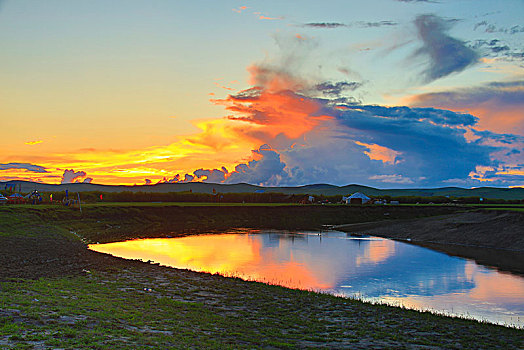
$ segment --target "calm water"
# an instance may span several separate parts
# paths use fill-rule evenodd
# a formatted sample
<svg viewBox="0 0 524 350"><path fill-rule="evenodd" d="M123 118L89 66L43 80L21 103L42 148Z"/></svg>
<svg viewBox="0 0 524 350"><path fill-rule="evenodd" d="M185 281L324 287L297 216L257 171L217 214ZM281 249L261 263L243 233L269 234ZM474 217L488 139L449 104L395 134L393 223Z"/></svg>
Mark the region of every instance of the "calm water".
<svg viewBox="0 0 524 350"><path fill-rule="evenodd" d="M152 260L163 265L238 277L296 288L315 290L348 297L356 297L369 301L380 302L422 310L428 310L520 327L524 327L524 277L501 272L478 265L473 261L448 255L409 244L375 237L363 238L351 237L344 233L335 231L320 234L311 232L293 233L273 231L247 230L241 233L204 235L175 238L137 240L105 244L91 245L89 249L131 259Z"/></svg>

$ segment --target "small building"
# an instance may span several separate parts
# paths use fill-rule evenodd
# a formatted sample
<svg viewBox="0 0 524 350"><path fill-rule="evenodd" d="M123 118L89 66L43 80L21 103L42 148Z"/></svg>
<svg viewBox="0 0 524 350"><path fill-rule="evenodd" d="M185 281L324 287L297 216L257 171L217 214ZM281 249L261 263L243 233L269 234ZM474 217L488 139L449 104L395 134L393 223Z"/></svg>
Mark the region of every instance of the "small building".
<svg viewBox="0 0 524 350"><path fill-rule="evenodd" d="M357 192L348 197L343 197L343 200L345 200L346 204L364 204L368 203L371 199L364 194L359 192Z"/></svg>

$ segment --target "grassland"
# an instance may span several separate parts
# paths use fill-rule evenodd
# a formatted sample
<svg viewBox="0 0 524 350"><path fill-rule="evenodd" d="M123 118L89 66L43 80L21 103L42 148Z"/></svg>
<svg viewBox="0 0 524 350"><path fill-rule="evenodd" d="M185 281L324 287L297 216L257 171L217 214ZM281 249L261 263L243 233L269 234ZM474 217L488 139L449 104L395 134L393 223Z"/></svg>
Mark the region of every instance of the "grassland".
<svg viewBox="0 0 524 350"><path fill-rule="evenodd" d="M0 208L0 261L3 268L0 273L0 348L130 349L169 348L407 348L520 348L524 346L523 337L524 331L466 320L359 302L316 293L289 289L220 276L166 268L136 261L128 261L88 251L82 241L123 236L119 230L127 230L126 221L144 230L152 220L164 217L165 224L160 226L176 228L171 221L179 221L178 210L154 207L87 207L82 215L68 208L50 208L10 207ZM266 222L249 219L253 212L234 209L235 215L226 216L220 208L204 213L214 220L222 218L227 222ZM187 227L200 208L194 207L188 214L190 219L182 226ZM367 214L359 218L381 217L381 212ZM351 208L346 215L357 221ZM325 215L341 215L337 212L325 211ZM405 212L401 211L389 215L404 216ZM297 226L308 223L297 219ZM261 211L262 220L268 215L265 211ZM270 209L271 216L278 215ZM269 223L279 224L278 219Z"/></svg>

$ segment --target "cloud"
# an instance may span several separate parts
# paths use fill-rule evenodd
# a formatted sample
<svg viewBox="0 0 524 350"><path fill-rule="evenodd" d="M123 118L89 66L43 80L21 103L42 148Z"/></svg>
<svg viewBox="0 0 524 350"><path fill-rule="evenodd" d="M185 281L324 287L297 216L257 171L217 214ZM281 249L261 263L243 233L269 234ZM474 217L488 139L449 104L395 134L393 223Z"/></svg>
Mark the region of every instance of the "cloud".
<svg viewBox="0 0 524 350"><path fill-rule="evenodd" d="M481 142L469 142L465 137L466 132L476 125L479 119L470 114L434 108L414 108L405 106L389 107L373 105L334 103L335 100L309 97L301 93L288 90L274 90L270 93L262 87L245 90L234 96L229 96L222 101L228 110L236 114L231 120L246 122L257 131L247 128L242 130L247 135L257 135L259 140L268 140L277 145L274 149L266 145L253 152L253 160L236 166L234 172L211 170L218 173L217 181L224 177L226 183L245 182L266 185L297 185L322 182L343 184L351 182L372 184L425 185L443 184L451 178L468 178L478 165L495 165L489 155L499 149L495 146ZM300 86L305 91L313 90L298 84L284 84L283 86ZM496 134L500 139L509 140L507 136ZM264 80L270 88L276 86L269 81ZM280 122L287 117L292 123ZM204 169L200 169L197 175L204 175ZM272 132L262 133L268 127ZM295 106L290 113L289 105Z"/></svg>
<svg viewBox="0 0 524 350"><path fill-rule="evenodd" d="M233 122L240 123L235 135L239 138L247 138L262 144L271 144L272 148L253 150L253 161L239 164L228 174L224 172L225 182L230 183L240 181L266 185L298 185L324 182L340 184L361 183L380 186L385 184L419 186L449 185L451 179L462 179L471 186L480 184L479 178L472 175L478 166L491 166L498 170L503 161L499 153L510 154L515 158L516 152L512 152L517 141L512 136L495 133L491 136L484 134L475 134L479 121L478 117L470 113L430 107L422 107L365 105L354 101L348 103L338 97L347 86L349 94L359 83L310 82L278 67L254 65L250 68L252 87L214 102L223 105L230 114L227 118ZM501 184L514 184L521 180L513 175L498 178ZM491 86L502 88L501 83ZM324 97L316 97L320 91ZM513 88L520 85L512 82ZM468 138L471 134L475 135L472 140Z"/></svg>
<svg viewBox="0 0 524 350"><path fill-rule="evenodd" d="M379 160L385 163L396 164L401 158L402 153L389 148L385 147L375 144L367 144L359 141L355 141L356 144L362 146L366 149L364 152L370 159L375 160Z"/></svg>
<svg viewBox="0 0 524 350"><path fill-rule="evenodd" d="M412 179L404 177L401 175L396 174L393 174L389 175L374 175L369 177L369 179L374 180L378 180L385 183L406 184L413 184L414 182Z"/></svg>
<svg viewBox="0 0 524 350"><path fill-rule="evenodd" d="M486 20L479 22L474 25L474 30L477 30L478 28L482 28L485 33L501 33L508 34L512 35L524 32L524 26L519 25L515 25L511 27L497 27L496 25L488 23Z"/></svg>
<svg viewBox="0 0 524 350"><path fill-rule="evenodd" d="M395 158L395 165L388 167L396 173L411 178L425 177L423 183L439 183L451 177L466 177L478 164L491 164L490 153L496 149L489 146L468 142L464 136L467 128L475 124L476 118L468 114L457 113L450 111L430 108L389 107L358 105L350 106L339 114L337 119L340 124L348 128L345 132L348 137L354 138L364 143L375 143L399 153Z"/></svg>
<svg viewBox="0 0 524 350"><path fill-rule="evenodd" d="M259 126L254 128L244 128L243 134L262 141L282 135L290 139L294 139L313 129L323 121L332 117L324 114L322 101L301 95L291 90L302 85L289 80L287 76L271 78L265 77L254 80L267 87L256 87L242 91L238 94L228 96L224 99L215 101L215 103L224 105L227 111L234 113L228 117L229 120L240 121Z"/></svg>
<svg viewBox="0 0 524 350"><path fill-rule="evenodd" d="M48 173L48 172L45 167L28 163L3 163L5 164L0 164L0 170L19 169L37 173Z"/></svg>
<svg viewBox="0 0 524 350"><path fill-rule="evenodd" d="M36 141L29 141L24 143L24 144L29 145L34 145L42 143L44 141L38 140L34 140Z"/></svg>
<svg viewBox="0 0 524 350"><path fill-rule="evenodd" d="M509 44L499 39L486 40L480 39L470 44L470 47L481 52L483 55L483 57L490 58L497 58L502 59L506 61L524 61L524 51L510 47Z"/></svg>
<svg viewBox="0 0 524 350"><path fill-rule="evenodd" d="M262 15L259 15L259 19L266 20L281 20L284 18L280 17L270 17Z"/></svg>
<svg viewBox="0 0 524 350"><path fill-rule="evenodd" d="M395 26L399 23L389 20L384 20L382 21L377 21L373 22L367 21L359 21L347 23L331 22L312 22L303 24L302 27L320 29L331 29L347 27L346 28L352 27L369 28L374 28L386 26Z"/></svg>
<svg viewBox="0 0 524 350"><path fill-rule="evenodd" d="M312 22L310 23L306 23L301 26L306 27L325 29L330 29L342 27L347 27L347 24L335 22Z"/></svg>
<svg viewBox="0 0 524 350"><path fill-rule="evenodd" d="M429 58L429 67L423 72L426 82L430 82L448 75L462 71L469 66L474 64L479 60L479 55L472 49L467 47L465 43L446 34L451 27L452 21L447 21L435 15L420 15L415 20L415 24L419 36L424 45L415 54L415 56L423 56Z"/></svg>
<svg viewBox="0 0 524 350"><path fill-rule="evenodd" d="M232 9L232 11L239 13L240 13L248 8L247 6L240 6L240 7Z"/></svg>
<svg viewBox="0 0 524 350"><path fill-rule="evenodd" d="M493 82L479 86L452 90L448 91L422 94L411 97L407 101L410 105L422 107L431 106L448 109L456 111L466 111L477 116L479 120L475 127L482 129L487 129L501 133L513 133L524 135L524 81L513 81L511 82Z"/></svg>
<svg viewBox="0 0 524 350"><path fill-rule="evenodd" d="M86 176L86 172L84 171L80 171L76 172L72 169L68 170L69 169L66 169L63 174L61 181L61 184L74 183L79 183L81 182L86 183L90 183L92 180L92 178L85 178Z"/></svg>
<svg viewBox="0 0 524 350"><path fill-rule="evenodd" d="M282 20L285 18L281 16L277 17L270 17L265 15L260 12L254 12L254 13L259 19L264 20Z"/></svg>
<svg viewBox="0 0 524 350"><path fill-rule="evenodd" d="M104 163L105 169L100 168L101 153L77 153L77 163L64 163L73 168L94 169L85 165L86 158L98 167L96 173L117 167L122 171L115 176L116 181L122 179L118 174L124 174L136 182L147 177L159 181L158 168L173 172L160 181L173 183L198 181L228 183L244 182L273 186L302 185L310 183L331 183L341 185L356 183L381 187L433 187L443 185L477 186L487 181L492 185L508 186L521 184L524 165L520 159L524 151L520 137L510 132L495 132L481 129L484 116L468 109L455 110L430 104L415 104L425 99L420 95L411 106L385 106L365 104L357 100L353 95L362 82L324 80L311 75L306 61L309 54L315 50L315 41L276 37L277 43L283 51L282 58L251 65L247 70L250 74L249 87L212 102L225 108L224 117L195 122L201 132L183 137L171 145L127 152L126 154L104 153L111 156L111 163ZM519 95L509 96L522 88L520 82L498 83L486 85L486 96L491 96L498 91L509 99L519 99ZM63 172L68 181L84 181L86 172L76 172L72 169ZM432 65L442 64L442 58L437 55ZM425 98L430 101L437 96L427 94ZM437 37L443 35L444 30L440 28Z"/></svg>
<svg viewBox="0 0 524 350"><path fill-rule="evenodd" d="M197 178L195 175L185 174L184 178L181 177L180 174L176 174L172 179L166 179L164 176L163 180L161 180L157 183L186 183L191 182L196 178ZM196 180L204 182L205 178L200 178ZM146 178L146 184L148 184L147 182L148 180L150 185L151 181L147 179Z"/></svg>
<svg viewBox="0 0 524 350"><path fill-rule="evenodd" d="M353 91L362 86L362 83L356 82L338 81L340 82L323 82L315 85L315 89L320 92L327 96L333 97L337 97L341 96L343 92L349 91Z"/></svg>
<svg viewBox="0 0 524 350"><path fill-rule="evenodd" d="M228 173L228 170L224 167L220 168L222 169L199 169L193 172L194 176L200 180L198 181L214 183L219 183L224 182Z"/></svg>
<svg viewBox="0 0 524 350"><path fill-rule="evenodd" d="M386 26L394 26L398 25L398 23L393 21L387 20L382 20L384 21L372 22L365 22L363 21L355 22L355 24L361 27L366 28L374 28Z"/></svg>
<svg viewBox="0 0 524 350"><path fill-rule="evenodd" d="M274 150L268 145L264 144L257 149L252 151L254 156L259 160L253 160L247 163L243 163L236 166L235 169L226 180L226 183L243 183L241 182L270 186L276 186L284 182L290 175L284 171L286 165L281 161L279 153Z"/></svg>

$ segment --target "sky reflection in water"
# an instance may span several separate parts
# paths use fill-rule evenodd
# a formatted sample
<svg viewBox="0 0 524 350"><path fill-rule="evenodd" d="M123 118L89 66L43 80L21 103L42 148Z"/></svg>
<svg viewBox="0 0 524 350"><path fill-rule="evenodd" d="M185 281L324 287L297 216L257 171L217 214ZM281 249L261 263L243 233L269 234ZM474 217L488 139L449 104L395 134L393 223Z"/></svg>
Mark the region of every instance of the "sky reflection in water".
<svg viewBox="0 0 524 350"><path fill-rule="evenodd" d="M378 238L356 238L337 231L322 234L305 232L297 234L272 231L251 231L239 234L202 235L179 238L149 239L94 245L89 246L93 250L131 259L152 260L163 265L238 277L296 288L324 291L337 295L359 297L365 300L376 301L418 309L427 309L440 312L524 327L524 278L486 268L470 260L455 257L409 244Z"/></svg>

